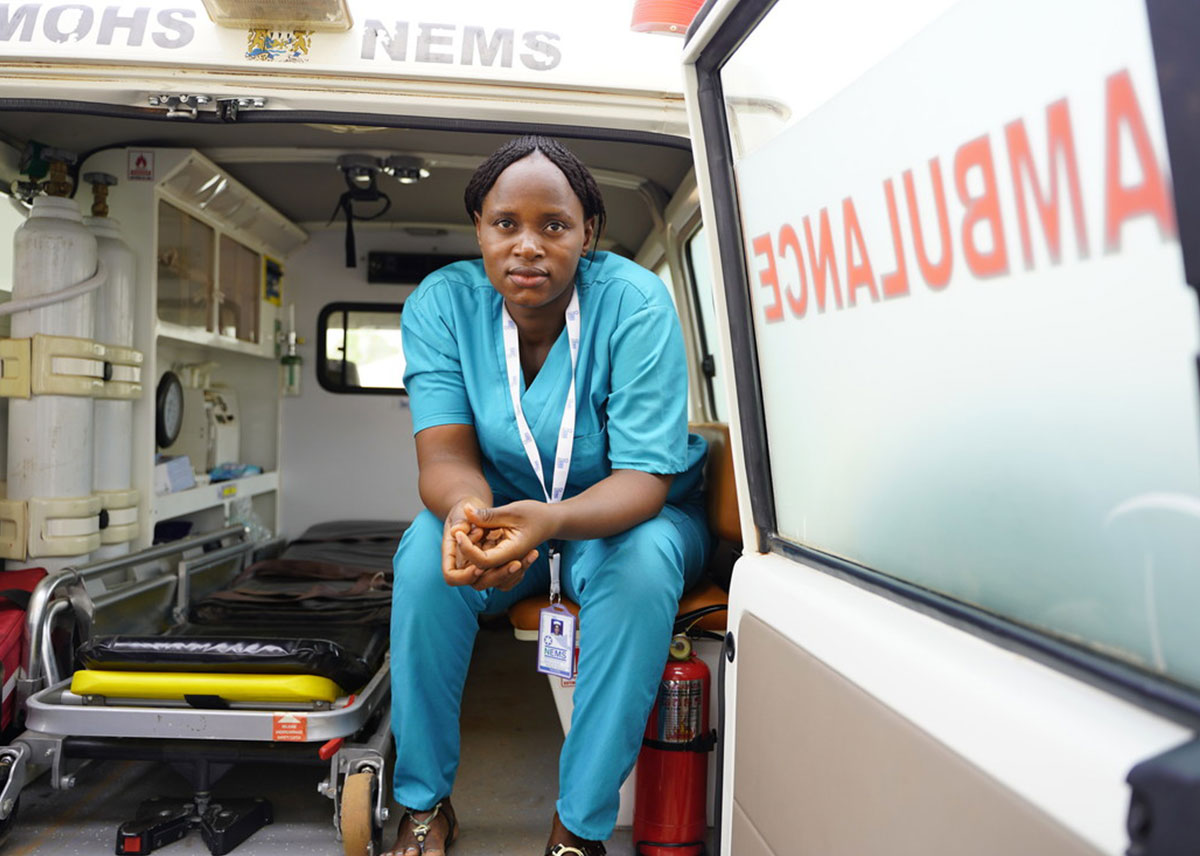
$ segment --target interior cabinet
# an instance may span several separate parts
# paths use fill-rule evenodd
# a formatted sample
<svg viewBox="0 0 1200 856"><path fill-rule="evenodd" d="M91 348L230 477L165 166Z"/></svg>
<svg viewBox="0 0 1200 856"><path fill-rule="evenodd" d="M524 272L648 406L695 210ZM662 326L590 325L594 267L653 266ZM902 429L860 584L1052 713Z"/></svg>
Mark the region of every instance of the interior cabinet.
<svg viewBox="0 0 1200 856"><path fill-rule="evenodd" d="M157 524L173 521L203 531L224 525L249 503L254 515L267 529L278 531L280 381L276 335L281 314L277 287L271 300L263 285L267 265L286 267L288 254L307 239L306 233L197 151L185 149L153 149L154 177L139 181L127 173L130 152L112 148L90 157L81 169L114 173L120 182L110 195L110 208L137 260L137 298L135 304L135 347L144 352L143 397L134 403L133 485L141 491L139 548L149 544ZM196 366L205 367L190 374L211 377L211 387L237 402L236 419L240 423L237 462L262 467L263 474L161 494L155 493L156 454L174 454L170 447L159 450L155 442L156 388L167 370L185 377ZM205 396L191 395L192 411L184 419L206 420Z"/></svg>
<svg viewBox="0 0 1200 856"><path fill-rule="evenodd" d="M250 343L258 343L260 339L260 311L262 302L264 269L262 255L243 245L227 234L221 234L219 248L219 267L218 288L216 292L217 330L222 336Z"/></svg>
<svg viewBox="0 0 1200 856"><path fill-rule="evenodd" d="M158 210L157 255L157 316L159 321L198 332L215 333L220 337L210 343L217 347L234 342L258 344L264 339L259 323L262 315L264 265L263 255L226 233L221 232L165 200L160 200Z"/></svg>
<svg viewBox="0 0 1200 856"><path fill-rule="evenodd" d="M157 252L157 296L155 302L159 321L207 331L213 330L211 311L215 290L214 266L216 233L214 229L166 201L160 201L158 207Z"/></svg>

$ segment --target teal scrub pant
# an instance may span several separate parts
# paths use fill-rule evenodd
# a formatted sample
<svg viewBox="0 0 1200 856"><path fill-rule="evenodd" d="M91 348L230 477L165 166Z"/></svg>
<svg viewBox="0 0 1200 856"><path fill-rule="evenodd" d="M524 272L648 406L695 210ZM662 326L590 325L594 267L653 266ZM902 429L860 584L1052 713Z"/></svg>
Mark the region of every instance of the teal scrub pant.
<svg viewBox="0 0 1200 856"><path fill-rule="evenodd" d="M603 539L564 542L562 552L562 592L580 605L581 646L571 727L560 755L558 815L568 830L586 839L609 839L619 809L619 788L633 767L665 663L678 600L683 590L699 579L711 546L702 505L665 506L660 515L620 534ZM452 792L460 754L459 724L461 696L481 613L501 611L522 598L549 592L549 571L544 549L519 584L509 592L448 586L441 573L442 521L424 510L406 531L394 559L394 595L391 628L392 723L397 752L393 789L397 803L415 810L428 810ZM530 645L529 668L535 669L535 652Z"/></svg>

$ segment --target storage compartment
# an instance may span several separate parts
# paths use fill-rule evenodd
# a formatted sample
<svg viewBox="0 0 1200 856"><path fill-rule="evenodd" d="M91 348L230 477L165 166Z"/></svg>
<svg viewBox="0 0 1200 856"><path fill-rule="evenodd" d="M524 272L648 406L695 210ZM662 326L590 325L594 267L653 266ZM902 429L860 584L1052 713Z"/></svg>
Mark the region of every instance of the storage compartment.
<svg viewBox="0 0 1200 856"><path fill-rule="evenodd" d="M159 319L169 323L209 331L213 330L211 309L214 295L215 230L165 201L160 201L158 207L157 286L156 305Z"/></svg>

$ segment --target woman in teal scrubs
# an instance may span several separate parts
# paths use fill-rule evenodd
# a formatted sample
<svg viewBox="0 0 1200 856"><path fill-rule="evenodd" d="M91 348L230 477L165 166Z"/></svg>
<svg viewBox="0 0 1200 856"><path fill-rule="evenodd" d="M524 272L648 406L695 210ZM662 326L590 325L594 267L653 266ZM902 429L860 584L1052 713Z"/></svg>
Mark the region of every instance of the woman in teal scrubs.
<svg viewBox="0 0 1200 856"><path fill-rule="evenodd" d="M581 647L572 723L560 757L559 796L545 853L557 856L596 856L615 825L621 784L633 767L666 655L679 596L701 573L710 544L701 501L704 442L687 431L687 374L679 321L665 286L654 274L626 259L592 248L605 223L604 204L591 174L568 150L551 138L525 137L508 142L479 167L465 191L466 208L475 225L483 259L452 264L427 277L405 304L402 326L422 500L426 507L405 534L396 553L392 635L393 727L398 751L393 792L406 810L392 854L440 854L458 832L450 796L459 759L459 705L480 613L502 611L514 602L550 589L549 553L559 551L563 594L580 604ZM552 473L566 471L561 501L555 501ZM573 441L566 461L558 439L565 431ZM506 354L504 323L512 322Z"/></svg>

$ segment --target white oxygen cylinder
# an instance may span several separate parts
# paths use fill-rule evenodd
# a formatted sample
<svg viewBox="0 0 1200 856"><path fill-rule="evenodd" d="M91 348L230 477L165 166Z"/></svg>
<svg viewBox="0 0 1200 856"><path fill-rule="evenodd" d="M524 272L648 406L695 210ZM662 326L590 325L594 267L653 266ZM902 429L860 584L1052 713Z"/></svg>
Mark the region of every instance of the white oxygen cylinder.
<svg viewBox="0 0 1200 856"><path fill-rule="evenodd" d="M28 399L12 398L9 403L7 498L18 501L43 500L89 499L92 492L93 447L91 438L93 399L85 396L35 395ZM85 225L74 200L43 195L35 198L27 221L15 231L14 248L13 302L36 297L81 283L97 273L97 241ZM86 293L69 299L13 314L11 336L16 339L31 338L35 333L93 339L93 293ZM83 536L98 531L99 519L49 520L47 536ZM32 562L51 571L85 561L89 553L58 557L33 556L33 535L31 531L30 551Z"/></svg>
<svg viewBox="0 0 1200 856"><path fill-rule="evenodd" d="M118 222L103 216L91 216L84 221L96 236L100 262L107 274L107 279L95 292L95 324L94 337L100 344L132 347L134 336L134 305L136 264L134 252L122 239ZM128 491L132 485L133 400L95 399L94 404L94 433L93 492ZM129 541L113 544L105 543L92 554L94 559L101 560L127 554L131 546ZM115 528L137 521L137 508L135 504L132 509L108 510L110 526Z"/></svg>

